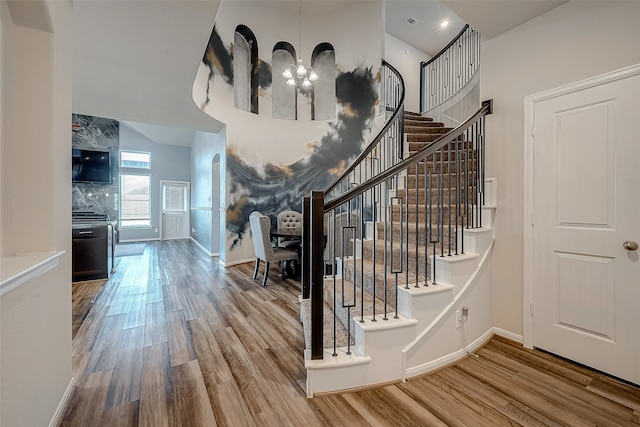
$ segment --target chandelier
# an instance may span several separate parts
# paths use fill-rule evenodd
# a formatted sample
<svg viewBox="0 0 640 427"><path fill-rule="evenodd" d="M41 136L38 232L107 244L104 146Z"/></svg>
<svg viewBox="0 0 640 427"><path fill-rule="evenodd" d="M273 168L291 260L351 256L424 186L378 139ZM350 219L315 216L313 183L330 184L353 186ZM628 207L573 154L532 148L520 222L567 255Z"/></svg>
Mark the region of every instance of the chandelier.
<svg viewBox="0 0 640 427"><path fill-rule="evenodd" d="M287 85L291 86L295 86L297 82L301 82L302 86L307 87L311 86L313 82L317 80L318 76L314 70L310 67L306 68L303 63L303 59L297 59L297 66L293 64L288 65L282 74L286 81ZM300 42L299 46L300 50L300 56L302 56L302 0L300 0L299 5L299 32Z"/></svg>

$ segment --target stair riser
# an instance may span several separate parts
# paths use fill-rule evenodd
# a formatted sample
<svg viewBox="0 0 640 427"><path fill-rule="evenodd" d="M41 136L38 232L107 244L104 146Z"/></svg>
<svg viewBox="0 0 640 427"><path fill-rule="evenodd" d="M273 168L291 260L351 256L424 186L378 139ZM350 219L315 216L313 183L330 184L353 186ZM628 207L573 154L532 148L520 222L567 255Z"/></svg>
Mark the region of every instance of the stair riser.
<svg viewBox="0 0 640 427"><path fill-rule="evenodd" d="M411 120L409 121L405 121L404 125L404 129L405 133L422 132L426 129L439 128L444 128L444 124L440 122L435 122L415 120Z"/></svg>
<svg viewBox="0 0 640 427"><path fill-rule="evenodd" d="M441 150L448 151L450 146L451 151L468 151L470 152L475 149L472 143L467 141L468 142L463 142L451 143ZM413 146L413 151L419 150L431 144L435 139L430 140L418 139L412 138L415 140L411 141L409 138L407 141L407 149L411 149Z"/></svg>
<svg viewBox="0 0 640 427"><path fill-rule="evenodd" d="M450 157L452 162L454 162L459 158L462 162L465 158L470 159L475 159L476 157L477 150L471 150L467 151L455 150L447 151L449 150L439 150L428 157L427 161L436 161L438 162L443 161L448 162ZM416 143L410 143L409 146L411 155L420 150L425 146L430 144L424 144L416 148L419 149L411 149L415 147ZM415 173L415 165L408 168L409 173Z"/></svg>
<svg viewBox="0 0 640 427"><path fill-rule="evenodd" d="M461 174L453 174L449 180L449 174L445 174L441 175L442 185L443 188L455 188L459 185L465 185L465 173ZM415 168L414 168L408 172L406 187L410 189L417 188L415 187L424 188L425 186L425 173L419 173L416 177ZM426 183L434 192L438 186L438 175L432 173L429 181L429 174L427 174ZM473 182L474 177L474 173L469 173L466 179L467 183Z"/></svg>
<svg viewBox="0 0 640 427"><path fill-rule="evenodd" d="M424 213L424 209L420 209L416 214L415 206L411 206L408 213L408 215L406 209L402 211L402 219L400 209L394 209L392 216L394 223L398 224L402 221L406 221L414 227L417 219L418 225L430 224L435 223L437 217L435 212L435 206L431 214L431 218L428 218L429 215ZM449 211L446 206L443 212L442 219L445 224L456 224L456 216L458 219L458 224L466 223L465 217L460 214L456 215L455 209L451 209L451 214L447 219L447 212Z"/></svg>
<svg viewBox="0 0 640 427"><path fill-rule="evenodd" d="M438 231L434 225L430 235L422 226L416 233L415 228L415 224L410 224L408 230L400 231L400 225L394 225L394 229L393 233L390 226L387 230L387 244L390 245L392 237L394 244L394 250L399 250L401 236L404 240L405 246L408 238L409 245L417 245L432 250L432 240L437 240L436 246L439 250L441 242L444 245L445 249L448 253L449 243L451 241L452 250L455 250L455 243L457 236L456 229L452 225L451 229L445 225L441 231L442 235L438 237ZM378 240L382 240L384 235L384 229L378 228Z"/></svg>
<svg viewBox="0 0 640 427"><path fill-rule="evenodd" d="M344 271L344 278L352 287L354 282L357 288L363 287L365 292L372 296L374 287L375 287L376 303L376 312L381 313L384 309L384 295L386 291L388 309L392 310L395 305L395 275L387 274L387 286L385 291L384 276L384 271L381 264L376 270L375 278L369 271L362 274L359 263L354 269L354 262L345 262ZM373 308L365 309L365 315L372 315ZM403 286L406 281L403 280L400 282ZM400 279L404 279L404 275L401 275ZM359 299L356 304L360 305ZM359 307L358 314L360 314Z"/></svg>
<svg viewBox="0 0 640 427"><path fill-rule="evenodd" d="M410 144L423 143L430 143L436 140L442 136L442 133L429 132L431 133L426 133L406 134L406 140L409 144L410 149L413 146Z"/></svg>
<svg viewBox="0 0 640 427"><path fill-rule="evenodd" d="M395 196L402 199L401 203L406 207L407 201L411 207L411 205L415 206L416 202L420 205L426 202L436 207L440 202L444 205L455 205L458 197L460 198L460 203L465 203L464 194L459 194L454 188L451 192L447 187L440 192L433 189L431 192L422 190L398 190ZM475 192L470 190L467 194L466 201L471 202L475 200ZM400 200L395 200L396 205Z"/></svg>
<svg viewBox="0 0 640 427"><path fill-rule="evenodd" d="M405 123L412 122L433 122L435 123L432 118L420 115L421 114L413 114L405 111L404 115L404 119Z"/></svg>
<svg viewBox="0 0 640 427"><path fill-rule="evenodd" d="M459 168L462 173L466 172L471 173L476 170L475 161L468 161L465 171L465 163L461 162L451 162L451 164L447 161L444 162L428 160L426 164L422 163L418 163L417 172L420 175L429 174L436 175L440 173L448 175L450 169L452 174L455 174ZM416 175L416 169L414 165L409 171L409 175Z"/></svg>
<svg viewBox="0 0 640 427"><path fill-rule="evenodd" d="M409 249L409 254L403 254L409 259L409 272L416 276L416 266L417 268L417 276L424 278L430 267L432 257L427 254L427 258L425 261L425 252L424 247L419 251L416 258L415 247ZM392 254L389 244L388 247L385 271L390 271L392 266L396 270L400 270L401 262L401 255L399 246L395 246ZM383 250L385 245L376 243L376 263L381 270L385 265ZM363 246L363 255L365 259L373 260L373 244ZM403 271L406 267L406 260L402 264Z"/></svg>

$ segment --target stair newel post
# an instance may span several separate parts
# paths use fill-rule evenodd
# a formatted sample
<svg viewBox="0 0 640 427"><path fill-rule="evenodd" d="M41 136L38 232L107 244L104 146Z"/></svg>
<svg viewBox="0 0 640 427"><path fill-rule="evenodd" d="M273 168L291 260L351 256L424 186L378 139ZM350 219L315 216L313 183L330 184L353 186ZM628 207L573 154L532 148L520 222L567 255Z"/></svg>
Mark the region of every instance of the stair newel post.
<svg viewBox="0 0 640 427"><path fill-rule="evenodd" d="M320 191L312 191L310 206L310 226L311 230L310 247L310 268L311 284L310 288L311 306L311 359L323 359L323 308L324 304L323 295L323 254L324 238L323 234L324 200L324 192Z"/></svg>
<svg viewBox="0 0 640 427"><path fill-rule="evenodd" d="M311 273L310 264L310 232L311 228L310 211L310 197L307 196L302 199L302 214L303 218L302 237L302 252L301 269L302 291L302 299L310 299L310 286L311 280L310 271Z"/></svg>

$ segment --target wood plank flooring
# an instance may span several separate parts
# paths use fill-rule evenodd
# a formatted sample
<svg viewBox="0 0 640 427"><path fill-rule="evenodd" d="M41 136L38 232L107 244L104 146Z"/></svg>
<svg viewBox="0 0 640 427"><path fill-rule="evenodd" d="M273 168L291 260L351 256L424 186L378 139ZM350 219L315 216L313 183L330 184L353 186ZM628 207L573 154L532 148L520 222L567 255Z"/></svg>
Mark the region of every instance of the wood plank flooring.
<svg viewBox="0 0 640 427"><path fill-rule="evenodd" d="M74 284L74 315L73 364L76 383L60 426L505 426L640 426L640 390L543 352L523 349L519 344L495 337L474 356L436 373L397 384L310 399L305 397L304 342L299 316L300 282L280 279L278 268L273 268L265 289L252 280L253 263L224 269L187 240L148 243L143 255L117 258L117 272L101 287L87 282L85 287Z"/></svg>

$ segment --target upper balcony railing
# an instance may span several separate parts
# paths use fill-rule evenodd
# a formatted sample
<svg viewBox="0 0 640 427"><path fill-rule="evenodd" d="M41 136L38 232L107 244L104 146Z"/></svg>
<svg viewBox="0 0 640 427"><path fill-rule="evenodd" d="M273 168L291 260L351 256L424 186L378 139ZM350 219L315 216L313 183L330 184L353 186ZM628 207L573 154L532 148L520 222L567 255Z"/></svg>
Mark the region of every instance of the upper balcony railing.
<svg viewBox="0 0 640 427"><path fill-rule="evenodd" d="M436 55L430 61L421 63L421 93L420 104L421 112L440 120L439 113L428 113L441 106L446 102L460 102L455 95L462 92L473 82L480 65L480 53L481 39L480 34L467 24L456 37ZM470 113L466 112L459 115L464 118L469 117ZM480 102L474 102L474 112ZM444 111L442 107L438 112Z"/></svg>

